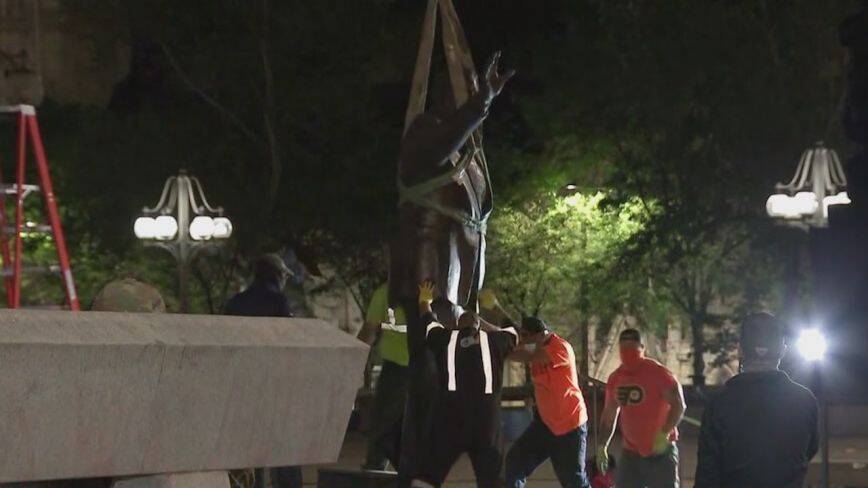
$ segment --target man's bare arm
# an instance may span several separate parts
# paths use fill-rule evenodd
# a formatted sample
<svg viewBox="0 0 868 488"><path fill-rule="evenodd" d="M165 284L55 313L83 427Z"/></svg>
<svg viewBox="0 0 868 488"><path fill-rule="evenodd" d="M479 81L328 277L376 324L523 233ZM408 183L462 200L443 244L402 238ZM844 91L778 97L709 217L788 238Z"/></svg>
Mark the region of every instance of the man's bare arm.
<svg viewBox="0 0 868 488"><path fill-rule="evenodd" d="M547 352L542 348L538 347L536 350L531 351L523 347L517 347L507 358L508 360L516 362L526 363L549 364L551 363L551 359Z"/></svg>
<svg viewBox="0 0 868 488"><path fill-rule="evenodd" d="M376 324L365 321L362 327L357 336L358 339L364 342L369 345L373 344L380 329L381 324Z"/></svg>
<svg viewBox="0 0 868 488"><path fill-rule="evenodd" d="M616 403L612 402L607 402L602 412L601 417L600 432L604 441L603 445L607 448L610 444L615 432L615 428L620 409Z"/></svg>
<svg viewBox="0 0 868 488"><path fill-rule="evenodd" d="M480 330L489 333L495 333L500 332L504 329L497 326L484 320L485 319L480 319Z"/></svg>
<svg viewBox="0 0 868 488"><path fill-rule="evenodd" d="M676 384L674 388L663 391L663 398L671 407L664 424L662 430L663 433L669 433L680 423L686 410L686 403L684 397L683 390L680 384Z"/></svg>

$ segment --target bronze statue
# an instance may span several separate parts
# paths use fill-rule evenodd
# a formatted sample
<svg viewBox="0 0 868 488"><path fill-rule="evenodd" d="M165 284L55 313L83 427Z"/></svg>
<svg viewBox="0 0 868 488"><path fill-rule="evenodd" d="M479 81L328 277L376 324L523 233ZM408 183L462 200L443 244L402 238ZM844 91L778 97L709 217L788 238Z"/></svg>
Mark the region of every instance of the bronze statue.
<svg viewBox="0 0 868 488"><path fill-rule="evenodd" d="M417 117L407 130L401 147L398 174L400 201L400 236L393 250L390 296L399 300L414 299L418 283L430 280L437 284L438 296L464 308L476 308L476 295L484 279L485 232L488 218L492 210L492 195L487 163L481 148L481 135L478 131L492 101L500 92L512 74L500 75L498 69L500 54L496 53L489 62L481 89L456 110L449 105L451 94L446 83L436 83L431 110Z"/></svg>
<svg viewBox="0 0 868 488"><path fill-rule="evenodd" d="M424 348L425 334L417 302L418 285L424 281L436 283L438 300L433 304L441 322L455 321L462 308L476 309L477 294L483 283L486 227L493 205L488 166L482 147L481 125L491 104L514 73L499 74L500 53L496 53L487 65L483 82L479 83L468 46L451 0L429 0L406 119L398 166L399 210L399 232L392 244L389 283L390 306L402 306L407 315L410 378L399 470L400 486L408 486L414 473L417 445L426 433L432 413L428 411L430 396L437 383L429 376L431 361ZM426 105L438 10L442 21L442 37L448 75L435 80L430 107Z"/></svg>

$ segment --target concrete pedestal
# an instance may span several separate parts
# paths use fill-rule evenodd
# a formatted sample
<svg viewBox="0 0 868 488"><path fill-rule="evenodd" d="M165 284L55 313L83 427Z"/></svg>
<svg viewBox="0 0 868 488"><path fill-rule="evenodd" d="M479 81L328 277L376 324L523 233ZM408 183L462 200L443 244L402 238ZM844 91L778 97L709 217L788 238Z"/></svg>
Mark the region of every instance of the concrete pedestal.
<svg viewBox="0 0 868 488"><path fill-rule="evenodd" d="M227 471L213 471L211 472L185 473L154 475L130 478L116 481L112 484L112 488L230 488L230 483Z"/></svg>
<svg viewBox="0 0 868 488"><path fill-rule="evenodd" d="M336 468L324 468L319 470L318 475L318 488L398 488L398 479L397 474L393 472L373 471L365 471Z"/></svg>
<svg viewBox="0 0 868 488"><path fill-rule="evenodd" d="M288 466L336 462L368 356L366 345L318 320L162 314L17 310L0 310L0 433L4 455L0 457L0 482L10 482L212 471L269 466Z"/></svg>

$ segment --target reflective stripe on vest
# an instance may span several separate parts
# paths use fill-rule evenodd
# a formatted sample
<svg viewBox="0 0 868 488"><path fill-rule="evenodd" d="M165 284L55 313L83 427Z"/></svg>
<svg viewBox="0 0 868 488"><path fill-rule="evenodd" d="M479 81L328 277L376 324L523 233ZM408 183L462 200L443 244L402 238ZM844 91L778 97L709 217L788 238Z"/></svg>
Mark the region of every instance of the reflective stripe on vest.
<svg viewBox="0 0 868 488"><path fill-rule="evenodd" d="M488 334L483 331L479 331L479 342L484 376L485 380L484 391L485 394L493 394L493 374L490 348ZM457 391L456 366L456 359L459 331L452 331L447 349L448 391ZM433 326L429 326L429 332Z"/></svg>
<svg viewBox="0 0 868 488"><path fill-rule="evenodd" d="M481 352L482 354L482 362L485 379L485 394L493 394L493 388L492 369L488 335L485 331L480 331L479 335Z"/></svg>
<svg viewBox="0 0 868 488"><path fill-rule="evenodd" d="M396 325L387 322L381 323L381 330L387 330L405 334L407 333L407 325Z"/></svg>
<svg viewBox="0 0 868 488"><path fill-rule="evenodd" d="M448 391L457 391L457 386L455 370L456 368L456 348L459 331L455 330L451 334L447 349L447 361L448 383Z"/></svg>

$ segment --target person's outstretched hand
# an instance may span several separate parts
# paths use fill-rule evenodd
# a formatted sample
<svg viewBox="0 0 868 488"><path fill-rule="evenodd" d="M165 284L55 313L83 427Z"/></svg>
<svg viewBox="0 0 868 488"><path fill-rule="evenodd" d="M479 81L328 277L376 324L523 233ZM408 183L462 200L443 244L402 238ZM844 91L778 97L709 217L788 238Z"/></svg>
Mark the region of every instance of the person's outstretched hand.
<svg viewBox="0 0 868 488"><path fill-rule="evenodd" d="M491 289L486 288L481 290L480 291L478 297L479 303L481 308L488 310L494 309L499 303L497 298L495 294Z"/></svg>
<svg viewBox="0 0 868 488"><path fill-rule="evenodd" d="M482 91L484 95L486 104L489 104L500 94L507 83L515 74L515 70L510 70L503 74L499 74L499 64L502 53L498 51L493 54L486 67L483 87Z"/></svg>
<svg viewBox="0 0 868 488"><path fill-rule="evenodd" d="M429 281L424 281L419 286L419 295L418 299L419 303L430 306L434 300L435 286L433 282Z"/></svg>

